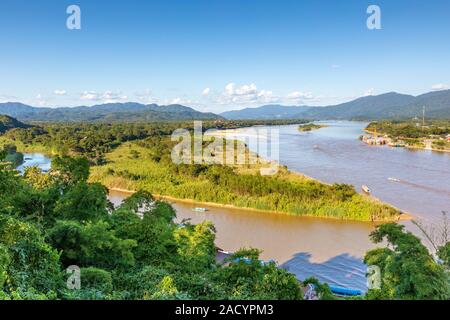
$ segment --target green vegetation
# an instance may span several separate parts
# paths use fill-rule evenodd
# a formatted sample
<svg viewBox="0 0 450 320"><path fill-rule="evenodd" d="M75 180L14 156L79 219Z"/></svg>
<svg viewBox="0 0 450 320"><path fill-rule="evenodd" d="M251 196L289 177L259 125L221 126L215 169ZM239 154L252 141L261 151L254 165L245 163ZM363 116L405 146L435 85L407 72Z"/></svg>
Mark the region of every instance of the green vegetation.
<svg viewBox="0 0 450 320"><path fill-rule="evenodd" d="M397 211L370 198L357 194L352 187L339 185L329 186L288 172L284 169L275 176L262 176L258 174L259 167L242 166L238 167L226 167L218 165L174 165L170 157L174 143L170 141L170 136L176 128L192 128L192 122L167 122L166 123L130 124L41 124L31 128L10 130L0 137L0 144L16 144L19 150L43 151L47 153L88 157L90 165L97 165L92 170L91 181L100 182L108 187L135 190L141 189L155 194L240 207L298 215L367 221L396 219L399 215ZM290 121L215 121L204 123L204 131L211 128L226 129L251 125L285 123Z"/></svg>
<svg viewBox="0 0 450 320"><path fill-rule="evenodd" d="M20 152L40 152L51 155L58 154L81 155L89 159L90 163L100 165L105 163L104 158L105 154L112 151L123 143L129 141L134 141L156 136L170 136L174 130L181 128L192 129L192 120L182 122L136 123L121 123L111 124L97 123L93 124L79 123L68 124L58 123L35 123L33 127L9 129L4 135L0 135L0 146L7 144L15 144ZM232 129L249 126L262 125L277 125L298 124L304 122L303 120L237 121L219 121L203 121L203 129Z"/></svg>
<svg viewBox="0 0 450 320"><path fill-rule="evenodd" d="M86 178L90 174L86 159L62 157L55 160L50 174L44 174L35 168L28 169L22 178L0 161L0 299L26 300L61 299L285 299L302 299L301 287L294 276L276 267L274 263L262 264L259 260L259 251L253 249L238 251L225 265L216 263L215 234L214 226L207 222L197 225L186 223L179 225L174 222L176 213L168 203L154 200L150 193L139 192L129 198L118 208L113 208L107 199L107 189L100 185L87 183ZM80 268L81 290L71 290L67 285L66 268L74 265Z"/></svg>
<svg viewBox="0 0 450 320"><path fill-rule="evenodd" d="M444 243L438 250L439 257L444 260L444 264L437 263L426 247L412 233L404 231L404 226L391 223L380 226L371 235L371 239L376 243L387 242L390 247L376 249L367 253L365 259L365 264L378 266L381 271L381 288L368 291L366 299L387 300L393 299L398 300L450 300L450 271L448 263L448 250L450 242Z"/></svg>
<svg viewBox="0 0 450 320"><path fill-rule="evenodd" d="M376 131L377 133L388 136L394 144L404 145L408 147L421 148L427 147L438 150L446 151L446 150L450 151L450 120L426 120L425 126L420 119L416 120L400 121L383 121L370 123L366 130L372 132Z"/></svg>
<svg viewBox="0 0 450 320"><path fill-rule="evenodd" d="M313 123L309 123L311 124L300 125L298 129L301 132L307 132L320 129L327 127L326 125L318 125Z"/></svg>
<svg viewBox="0 0 450 320"><path fill-rule="evenodd" d="M16 146L14 145L4 144L1 151L5 153L5 161L11 163L12 167L15 168L23 163L24 157L22 153L18 152Z"/></svg>
<svg viewBox="0 0 450 320"><path fill-rule="evenodd" d="M18 103L0 103L0 113L9 115L24 121L79 122L102 122L106 123L119 122L141 122L164 121L172 121L194 119L202 120L221 119L221 117L212 113L203 113L182 105L176 105L161 106L154 104L147 105L129 102L130 103L110 103L88 107L84 106L69 108L56 108L40 107L38 108Z"/></svg>
<svg viewBox="0 0 450 320"><path fill-rule="evenodd" d="M1 115L0 113L0 134L2 134L7 131L16 128L28 128L29 126L11 117L5 115Z"/></svg>
<svg viewBox="0 0 450 320"><path fill-rule="evenodd" d="M282 168L276 176L260 176L258 167L248 166L196 165L174 164L171 159L171 151L175 143L167 137L152 137L137 142L125 143L111 153L106 155L106 165L92 167L91 181L99 182L111 188L134 190L145 190L154 194L174 197L181 199L190 199L202 202L211 202L226 205L298 215L358 220L364 221L394 219L398 217L398 213L395 209L364 196L357 194L352 186L344 185L335 185L329 186L301 176L293 174Z"/></svg>
<svg viewBox="0 0 450 320"><path fill-rule="evenodd" d="M279 268L273 263L261 263L258 249L241 249L223 264L216 263L215 232L214 226L207 222L196 225L187 222L175 224L176 211L166 202L155 200L149 191L138 191L115 209L107 198L108 191L101 183L91 181L105 180L109 184L136 190L154 190L158 193L232 204L269 210L274 209L282 212L362 219L394 215L392 209L356 194L353 188L346 185L325 185L283 170L274 177L259 176L253 169L240 166L228 167L216 165L173 165L168 152L174 145L167 136L162 134L144 138L126 137L131 140L115 147L116 137L103 135L84 150L91 151L105 141L112 143L103 150L113 150L104 157L105 165L90 168L91 159L61 155L53 159L51 172L45 175L36 168L28 168L22 177L4 161L7 151L0 151L0 299L24 300L69 299L266 299L297 300L303 298L302 286L313 283L320 299L335 299L328 286L310 278L300 284L293 275ZM371 237L375 243L387 243L388 247L376 249L366 253L365 262L381 269L381 288L369 290L364 299L450 299L450 243L446 239L441 245L434 244L440 263L436 261L419 239L396 224L390 223L378 227ZM80 268L81 290L68 289L66 268L75 265ZM43 146L54 147L49 140L42 139ZM73 131L76 137L87 132Z"/></svg>

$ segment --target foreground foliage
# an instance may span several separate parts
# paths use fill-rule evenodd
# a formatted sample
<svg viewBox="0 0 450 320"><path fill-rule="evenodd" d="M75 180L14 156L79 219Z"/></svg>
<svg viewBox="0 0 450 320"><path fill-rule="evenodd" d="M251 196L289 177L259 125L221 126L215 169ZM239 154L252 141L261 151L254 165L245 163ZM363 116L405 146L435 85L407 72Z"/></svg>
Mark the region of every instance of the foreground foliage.
<svg viewBox="0 0 450 320"><path fill-rule="evenodd" d="M62 157L55 160L50 174L44 174L35 168L29 168L22 178L0 161L0 299L232 299L302 299L300 285L293 275L277 268L274 263L262 264L259 260L259 252L255 250L238 251L225 265L216 263L215 228L209 223L194 225L187 223L179 224L175 223L176 213L169 204L154 199L150 193L140 192L130 197L119 208L113 208L107 198L107 190L99 184L86 183L89 172L85 159ZM70 290L67 286L66 268L74 265L80 267L81 290Z"/></svg>
<svg viewBox="0 0 450 320"><path fill-rule="evenodd" d="M438 263L419 239L409 232L404 232L404 226L391 223L380 226L371 235L371 239L376 243L387 241L389 247L372 250L366 254L365 263L369 265L374 265L379 267L381 271L381 288L368 291L367 298L372 299L389 299L446 300L450 299L450 271L448 268L448 260L444 260L443 263ZM448 259L447 254L450 242L439 249L438 254L444 259Z"/></svg>

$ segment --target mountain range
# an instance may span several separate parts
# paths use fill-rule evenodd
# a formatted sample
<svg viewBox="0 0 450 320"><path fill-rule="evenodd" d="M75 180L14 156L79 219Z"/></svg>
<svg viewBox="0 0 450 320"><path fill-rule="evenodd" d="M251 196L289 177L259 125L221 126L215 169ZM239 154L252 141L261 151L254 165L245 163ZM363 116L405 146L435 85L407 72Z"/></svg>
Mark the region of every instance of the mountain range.
<svg viewBox="0 0 450 320"><path fill-rule="evenodd" d="M12 102L0 104L0 114L7 115L16 118L21 121L39 121L72 122L85 121L92 122L96 121L103 122L115 122L124 121L135 122L150 121L173 120L200 120L223 119L222 117L212 113L203 113L182 105L172 105L162 106L154 104L147 105L136 103L112 103L97 105L91 107L83 106L78 107L48 108L34 107L20 103Z"/></svg>
<svg viewBox="0 0 450 320"><path fill-rule="evenodd" d="M219 115L212 113L205 113L197 111L192 108L178 104L163 106L152 104L147 105L138 103L112 103L97 105L89 107L83 106L70 108L66 107L60 108L39 108L15 102L0 103L0 113L24 121L80 122L84 121L115 122L124 121L131 122L175 120L217 120L221 119L238 120L306 119L319 120L367 120L390 119L404 119L422 116L424 106L428 118L450 118L450 90L443 90L431 92L417 96L408 95L392 92L374 96L368 96L337 105L319 107L315 106L297 106L267 105L256 108L248 108L241 110L224 112Z"/></svg>
<svg viewBox="0 0 450 320"><path fill-rule="evenodd" d="M422 117L423 107L425 107L427 117L434 118L450 118L450 90L445 90L441 91L436 91L417 96L408 95L392 92L374 96L370 96L359 98L355 100L337 105L320 107L302 106L294 106L268 105L257 108L249 108L241 110L224 112L219 115L231 120L260 119L290 119L299 118L319 120L350 120L354 119L365 120L390 119L401 119L417 117Z"/></svg>

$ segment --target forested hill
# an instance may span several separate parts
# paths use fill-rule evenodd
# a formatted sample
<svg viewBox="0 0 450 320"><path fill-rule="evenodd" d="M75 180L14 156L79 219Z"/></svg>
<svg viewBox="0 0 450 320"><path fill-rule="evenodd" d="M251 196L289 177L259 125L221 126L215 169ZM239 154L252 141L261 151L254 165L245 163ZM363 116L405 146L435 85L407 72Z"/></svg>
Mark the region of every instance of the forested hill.
<svg viewBox="0 0 450 320"><path fill-rule="evenodd" d="M11 129L18 128L28 128L29 126L19 121L14 118L10 117L9 116L0 114L0 134L1 134Z"/></svg>
<svg viewBox="0 0 450 320"><path fill-rule="evenodd" d="M84 106L69 108L38 108L18 103L2 103L0 106L0 114L4 114L18 119L22 121L40 121L63 122L80 122L84 121L93 122L143 122L167 120L205 120L224 119L214 113L203 113L182 105L172 105L162 106L154 104L147 105L138 103L113 103L97 105L90 107Z"/></svg>
<svg viewBox="0 0 450 320"><path fill-rule="evenodd" d="M307 107L288 106L276 105L267 105L256 108L247 108L242 110L228 111L221 114L224 118L231 120L242 120L265 119L290 119L294 118L301 113L308 111L315 108Z"/></svg>
<svg viewBox="0 0 450 320"><path fill-rule="evenodd" d="M225 112L220 114L226 118L234 120L241 119L266 119L270 118L285 119L291 119L296 118L320 120L352 120L356 119L367 120L390 119L406 119L416 117L422 117L423 107L425 107L427 117L437 119L441 118L450 119L450 90L443 90L441 91L436 91L417 96L401 94L394 92L373 96L362 97L352 101L336 105L321 107L314 107L302 106L296 107L278 106L264 106L257 108Z"/></svg>

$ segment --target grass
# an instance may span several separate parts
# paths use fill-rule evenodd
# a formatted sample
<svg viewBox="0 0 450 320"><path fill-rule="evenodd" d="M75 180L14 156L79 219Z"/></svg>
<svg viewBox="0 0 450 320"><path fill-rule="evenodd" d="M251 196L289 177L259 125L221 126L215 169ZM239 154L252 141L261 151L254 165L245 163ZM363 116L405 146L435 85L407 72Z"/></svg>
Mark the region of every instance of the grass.
<svg viewBox="0 0 450 320"><path fill-rule="evenodd" d="M296 215L332 218L363 221L382 221L398 219L400 213L395 209L372 198L355 193L345 200L340 200L335 194L333 186L326 185L306 177L289 172L284 167L276 176L264 177L258 176L258 167L253 169L246 167L235 167L232 174L225 174L225 170L218 168L219 176L214 182L206 175L193 176L186 174L174 172L171 165L155 161L151 151L133 142L124 144L106 156L107 165L92 167L90 180L103 183L106 187L128 190L138 190L142 189L158 195L234 206L238 207ZM228 181L226 177L230 177L234 180L254 181L256 185L251 188L240 188ZM254 192L258 185L263 189L270 189L269 185L273 185L271 191Z"/></svg>

